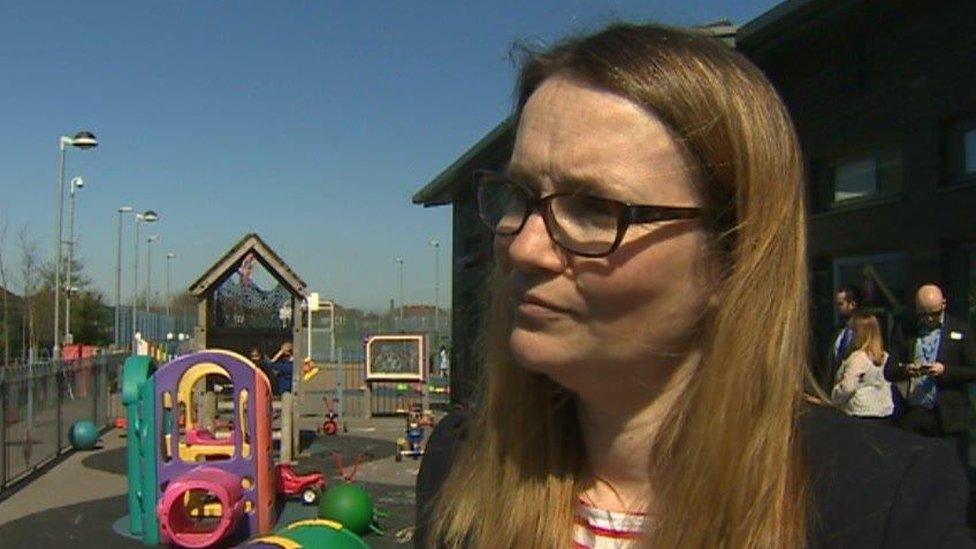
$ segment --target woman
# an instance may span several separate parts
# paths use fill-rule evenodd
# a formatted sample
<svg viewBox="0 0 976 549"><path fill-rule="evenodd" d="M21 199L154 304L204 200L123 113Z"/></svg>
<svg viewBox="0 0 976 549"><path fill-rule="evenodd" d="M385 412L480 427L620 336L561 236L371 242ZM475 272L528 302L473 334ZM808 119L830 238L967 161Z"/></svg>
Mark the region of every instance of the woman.
<svg viewBox="0 0 976 549"><path fill-rule="evenodd" d="M650 547L797 547L805 544L871 546L890 541L962 540L963 479L942 447L854 422L819 406L805 405L803 388L808 339L803 163L788 113L760 71L721 42L691 31L621 25L556 47L529 60L522 70L518 91L517 128L512 156L503 174L478 174L479 213L494 232L496 268L485 338L487 379L474 416L448 415L431 437L417 485L417 546L532 548L606 546L623 542ZM892 506L903 480L917 481L920 475L946 476L941 498L917 508ZM838 462L865 465L870 474L853 464L838 472L822 469ZM936 468L912 469L919 459Z"/></svg>
<svg viewBox="0 0 976 549"><path fill-rule="evenodd" d="M864 313L856 313L851 320L854 341L851 347L853 351L843 362L839 370L831 395L832 402L848 415L878 420L890 420L894 407L891 384L886 380L883 373L884 366L889 357L888 353L884 351L880 327L876 318L872 315Z"/></svg>

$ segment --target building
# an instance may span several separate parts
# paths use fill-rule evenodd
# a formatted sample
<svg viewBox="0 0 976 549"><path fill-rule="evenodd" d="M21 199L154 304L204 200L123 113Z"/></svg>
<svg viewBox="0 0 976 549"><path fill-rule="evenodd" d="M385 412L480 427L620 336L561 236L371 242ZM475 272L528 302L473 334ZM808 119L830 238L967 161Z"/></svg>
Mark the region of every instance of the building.
<svg viewBox="0 0 976 549"><path fill-rule="evenodd" d="M950 312L976 320L976 63L976 4L952 1L920 4L901 0L787 0L737 30L734 46L763 69L779 91L793 116L807 160L811 286L817 349L822 349L836 321L831 304L835 287L854 282L865 289L867 304L889 325L911 308L915 286L935 281L947 288ZM508 118L415 195L412 201L429 207L453 203L454 257L454 363L459 385L451 388L456 398L467 399L480 367L474 336L483 316L486 278L490 269L490 236L477 220L470 176L473 169L500 167L511 151L514 121ZM728 26L722 26L722 35L728 42Z"/></svg>
<svg viewBox="0 0 976 549"><path fill-rule="evenodd" d="M971 61L976 53L976 4L961 2L938 2L924 5L905 1L793 1L784 3L739 29L736 46L764 70L788 105L802 143L808 167L809 232L812 292L819 347L825 347L826 333L835 322L831 303L836 286L847 283L859 284L865 292L867 304L889 324L912 309L915 287L924 282L937 282L947 290L950 312L976 320L976 121L976 68Z"/></svg>

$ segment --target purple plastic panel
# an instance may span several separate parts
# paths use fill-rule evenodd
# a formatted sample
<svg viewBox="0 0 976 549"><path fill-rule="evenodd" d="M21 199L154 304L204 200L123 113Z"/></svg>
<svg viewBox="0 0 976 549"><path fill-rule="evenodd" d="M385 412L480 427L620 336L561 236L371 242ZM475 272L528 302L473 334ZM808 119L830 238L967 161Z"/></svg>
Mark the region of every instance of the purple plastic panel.
<svg viewBox="0 0 976 549"><path fill-rule="evenodd" d="M156 437L163 433L162 394L169 390L173 400L173 422L177 425L179 410L177 399L179 382L186 371L199 363L213 363L227 370L233 384L235 429L234 457L230 459L206 462L206 466L217 468L241 477L247 476L252 479L252 486L244 491L245 497L256 504L260 500L255 490L262 484L258 482L257 457L253 434L257 432L255 407L250 405L247 419L248 432L252 434L252 452L247 459L241 457L243 437L237 422L240 391L246 389L253 405L255 392L255 370L247 363L229 354L218 352L204 351L175 359L158 369L154 375L156 411L154 417ZM170 441L170 453L173 457L168 463L162 460L162 447L157 454L159 493L163 492L163 486L203 464L202 462L185 462L179 458L179 432L178 425ZM258 534L257 513L245 514L249 536Z"/></svg>

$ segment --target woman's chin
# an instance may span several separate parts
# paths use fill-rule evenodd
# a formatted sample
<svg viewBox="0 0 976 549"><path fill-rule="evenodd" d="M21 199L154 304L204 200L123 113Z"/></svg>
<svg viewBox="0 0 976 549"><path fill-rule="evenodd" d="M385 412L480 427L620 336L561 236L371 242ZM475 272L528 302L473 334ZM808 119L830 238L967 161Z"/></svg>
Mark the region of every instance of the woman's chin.
<svg viewBox="0 0 976 549"><path fill-rule="evenodd" d="M518 365L529 371L546 375L561 384L561 378L573 369L573 365L579 363L580 342L573 342L569 338L546 333L527 331L516 328L510 338L510 347L513 357Z"/></svg>

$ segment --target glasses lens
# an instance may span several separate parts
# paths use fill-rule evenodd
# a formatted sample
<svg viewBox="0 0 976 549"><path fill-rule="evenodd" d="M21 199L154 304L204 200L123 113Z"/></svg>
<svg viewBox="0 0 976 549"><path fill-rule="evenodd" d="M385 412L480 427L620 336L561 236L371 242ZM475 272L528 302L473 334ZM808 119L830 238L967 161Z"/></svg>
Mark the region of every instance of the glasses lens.
<svg viewBox="0 0 976 549"><path fill-rule="evenodd" d="M514 184L491 174L484 174L479 178L477 190L480 216L492 231L501 235L510 235L518 232L526 216L527 200L525 193Z"/></svg>
<svg viewBox="0 0 976 549"><path fill-rule="evenodd" d="M553 237L559 244L572 251L582 254L603 254L609 252L616 238L623 205L617 202L584 196L565 195L552 197L549 204L549 213L552 217Z"/></svg>

